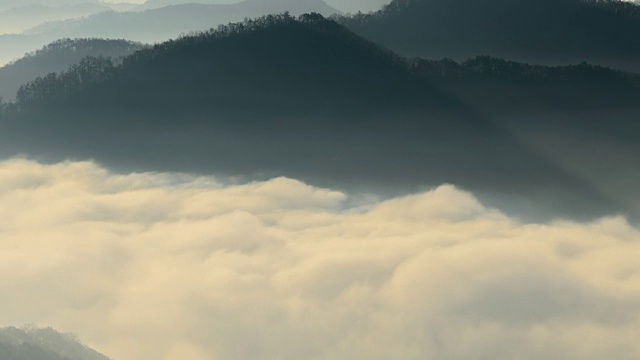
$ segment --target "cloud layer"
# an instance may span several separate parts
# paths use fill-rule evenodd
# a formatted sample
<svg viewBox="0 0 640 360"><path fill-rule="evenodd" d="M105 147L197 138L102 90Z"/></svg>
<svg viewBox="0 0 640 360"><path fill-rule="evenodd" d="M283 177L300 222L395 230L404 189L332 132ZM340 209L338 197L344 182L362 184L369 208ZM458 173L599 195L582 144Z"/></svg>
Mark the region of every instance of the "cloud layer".
<svg viewBox="0 0 640 360"><path fill-rule="evenodd" d="M84 341L117 360L152 359L168 360L401 359L467 359L640 359L640 232L621 218L610 218L589 224L561 222L543 225L523 224L484 206L472 195L447 185L422 193L386 201L358 199L343 193L314 187L286 178L240 185L225 185L212 178L170 174L117 175L89 162L46 165L24 160L12 160L0 164L0 325L38 324L75 332Z"/></svg>

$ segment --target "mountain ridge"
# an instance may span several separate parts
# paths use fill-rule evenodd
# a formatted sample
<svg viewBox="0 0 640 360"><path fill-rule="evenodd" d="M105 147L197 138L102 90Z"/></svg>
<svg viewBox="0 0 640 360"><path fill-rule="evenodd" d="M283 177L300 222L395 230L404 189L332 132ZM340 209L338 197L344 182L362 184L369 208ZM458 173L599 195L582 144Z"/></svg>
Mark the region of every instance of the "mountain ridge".
<svg viewBox="0 0 640 360"><path fill-rule="evenodd" d="M3 121L5 138L1 152L14 151L55 159L74 158L81 154L120 168L226 174L232 176L267 174L290 176L324 186L392 187L399 188L448 182L482 193L527 195L549 214L591 214L595 211L639 211L619 193L624 188L611 186L610 174L592 173L598 162L584 164L588 177L577 176L567 165L543 156L551 139L523 141L529 134L561 129L588 134L592 143L628 137L631 120L639 115L637 76L586 64L555 68L525 65L482 56L463 63L406 59L315 13L296 18L281 13L179 38L135 53L116 66L104 58L88 58L65 73L48 75L21 89L17 103L4 112L20 121ZM594 146L566 148L588 152ZM616 110L614 119L605 113ZM635 145L629 151L640 153Z"/></svg>
<svg viewBox="0 0 640 360"><path fill-rule="evenodd" d="M640 6L617 0L525 0L521 1L493 0L484 1L466 0L393 0L389 5L374 13L337 17L337 20L358 34L406 56L416 56L430 58L450 57L459 60L478 55L486 55L524 62L548 65L559 65L584 61L625 70L640 72L640 39L633 34L640 33Z"/></svg>
<svg viewBox="0 0 640 360"><path fill-rule="evenodd" d="M22 57L0 68L0 98L7 100L13 100L20 86L34 80L39 76L43 76L51 72L59 72L78 62L87 56L102 56L110 58L117 62L123 57L143 48L143 44L120 40L90 39L60 39Z"/></svg>
<svg viewBox="0 0 640 360"><path fill-rule="evenodd" d="M206 30L219 25L251 18L288 11L293 15L299 15L310 12L317 12L327 16L339 12L335 9L329 6L322 0L316 0L312 2L306 2L283 0L256 1L251 0L245 0L238 3L228 4L189 3L168 5L163 7L149 9L137 12L130 12L122 13L110 11L90 16L86 18L45 24L25 31L25 35L36 35L45 33L54 34L56 38L72 37L76 34L86 37L124 38L148 43L162 41L179 36L180 34Z"/></svg>
<svg viewBox="0 0 640 360"><path fill-rule="evenodd" d="M175 5L135 12L106 11L82 18L41 24L26 30L19 34L8 34L0 35L0 64L5 64L21 57L26 53L62 38L91 38L124 39L145 43L159 43L191 32L204 31L216 26L249 18L253 18L273 13L281 13L287 11L295 15L310 12L318 12L328 15L339 11L327 5L323 0L315 0L311 3L293 1L269 0L256 2L246 1L235 4L189 4Z"/></svg>

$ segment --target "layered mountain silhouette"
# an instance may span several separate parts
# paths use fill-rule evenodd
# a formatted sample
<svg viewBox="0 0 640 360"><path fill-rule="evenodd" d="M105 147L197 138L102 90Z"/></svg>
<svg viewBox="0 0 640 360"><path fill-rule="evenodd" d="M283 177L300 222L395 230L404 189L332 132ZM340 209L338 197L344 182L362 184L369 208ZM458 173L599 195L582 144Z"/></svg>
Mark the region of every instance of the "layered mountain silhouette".
<svg viewBox="0 0 640 360"><path fill-rule="evenodd" d="M45 24L31 29L24 34L35 36L46 34L55 38L74 37L88 37L121 38L144 42L157 42L176 37L181 34L197 31L206 30L219 25L274 13L290 12L293 16L315 11L324 15L329 15L339 12L329 6L322 0L245 0L238 3L228 4L209 4L197 2L166 6L138 12L105 12L81 19Z"/></svg>
<svg viewBox="0 0 640 360"><path fill-rule="evenodd" d="M634 215L638 210L632 190L640 177L628 168L640 151L629 136L637 131L639 76L584 63L559 67L535 66L488 57L477 57L461 63L450 60L408 60L358 36L337 23L314 13L297 18L284 14L234 24L168 42L131 54L119 66L99 56L87 58L64 73L48 75L20 88L15 104L4 106L2 154L23 153L55 160L88 156L120 169L166 170L253 176L290 175L316 184L361 189L405 189L451 182L517 208L522 212L532 209L545 215L590 216L622 212ZM621 158L610 143L625 144L628 159ZM577 155L594 154L590 161L573 161ZM598 170L601 165L611 168L605 173Z"/></svg>
<svg viewBox="0 0 640 360"><path fill-rule="evenodd" d="M341 18L341 22L360 35L407 56L417 56L429 58L449 57L460 60L471 56L488 55L514 60L554 65L585 61L626 70L640 71L640 12L640 6L630 2L615 0L490 0L483 1L468 0L394 0L378 12Z"/></svg>
<svg viewBox="0 0 640 360"><path fill-rule="evenodd" d="M87 56L100 56L110 58L117 62L123 57L143 48L143 44L122 40L86 39L63 39L52 43L12 63L0 68L0 97L10 101L15 98L16 93L21 85L31 82L39 76L43 76L51 72L60 72L77 63Z"/></svg>
<svg viewBox="0 0 640 360"><path fill-rule="evenodd" d="M47 23L83 18L87 16L107 11L126 11L134 6L124 3L115 4L98 1L67 0L55 1L17 1L7 0L0 3L0 66L19 59L27 53L40 48L47 44L66 37L55 34L43 33L30 35L22 34L27 29ZM67 38L87 38L91 36L72 35Z"/></svg>
<svg viewBox="0 0 640 360"><path fill-rule="evenodd" d="M112 8L103 3L82 3L80 4L69 4L57 6L53 6L42 4L29 4L2 10L0 10L0 34L5 33L19 33L27 29L49 21L59 21L86 16L104 11L112 10Z"/></svg>
<svg viewBox="0 0 640 360"><path fill-rule="evenodd" d="M0 35L0 65L20 58L26 53L62 38L94 38L125 39L147 43L161 42L194 31L206 30L219 25L274 13L281 13L287 11L294 15L310 12L317 12L328 16L339 12L321 0L245 0L238 3L228 4L204 4L199 1L192 1L186 4L174 5L142 11L104 11L90 16L62 21L48 22L29 29L19 34L10 34Z"/></svg>
<svg viewBox="0 0 640 360"><path fill-rule="evenodd" d="M4 360L109 360L107 357L83 345L72 335L60 333L50 328L41 329L35 328L21 328L9 327L0 329L0 358Z"/></svg>

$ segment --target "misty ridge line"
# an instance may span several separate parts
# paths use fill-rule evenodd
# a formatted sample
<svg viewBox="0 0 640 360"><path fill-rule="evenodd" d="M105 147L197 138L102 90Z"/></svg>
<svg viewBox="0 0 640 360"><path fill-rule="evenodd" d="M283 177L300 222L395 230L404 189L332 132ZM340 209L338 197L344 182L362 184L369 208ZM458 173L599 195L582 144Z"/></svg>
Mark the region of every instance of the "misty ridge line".
<svg viewBox="0 0 640 360"><path fill-rule="evenodd" d="M617 0L550 0L513 2L496 0L481 1L396 0L374 12L336 18L356 33L404 55L431 58L449 57L459 60L481 54L523 62L532 62L540 64L555 65L585 61L619 69L639 72L637 65L640 54L640 43L634 34L640 31L640 7L637 3Z"/></svg>
<svg viewBox="0 0 640 360"><path fill-rule="evenodd" d="M438 60L404 57L371 42L368 47L382 57L386 57L398 67L414 75L423 76L435 81L448 81L491 80L524 81L528 83L562 85L562 83L635 88L640 87L640 75L629 71L615 70L599 65L589 64L584 61L578 64L550 66L522 63L484 55L471 57L466 60L457 62L449 58ZM115 64L111 55L103 55L97 51L95 55L90 55L74 64L70 64L72 68L84 68L89 63L101 63L96 71L106 73L94 76L101 78L98 82L108 81L120 69L124 68L139 58L158 56L167 51L179 51L177 46L192 46L204 40L209 41L265 29L285 19L292 19L306 24L321 23L326 20L318 13L302 14L297 20L286 12L281 14L266 16L237 23L231 23L203 31L194 31L152 46L147 46L139 43L127 42L128 49L121 50L121 54ZM81 46L95 42L97 50L109 54L109 49L101 49L107 42L116 40L84 39L62 39L48 45L39 50L34 51L13 62L9 66L36 58L58 48ZM62 78L73 70L65 69L40 76L27 83L21 85L22 98L27 102L29 88L39 86L45 79ZM65 91L71 91L71 94L62 94L63 98L81 90L65 87ZM333 34L350 37L350 33L339 31ZM328 30L329 28L316 27L315 30ZM88 68L82 71L94 71Z"/></svg>
<svg viewBox="0 0 640 360"><path fill-rule="evenodd" d="M317 12L327 15L339 12L326 4L323 0L309 1L279 0L246 0L228 4L217 4L205 1L182 3L144 9L123 9L126 11L112 11L102 12L78 19L48 22L24 31L21 35L0 36L0 47L24 49L3 60L5 62L23 54L24 52L61 38L93 37L98 38L123 39L147 43L158 43L191 31L205 30L218 25L285 11L298 15L309 12Z"/></svg>
<svg viewBox="0 0 640 360"><path fill-rule="evenodd" d="M376 42L393 49L398 48L387 41L382 41L361 31L361 27L370 23L375 25L375 21L380 21L388 18L393 19L393 16L401 16L407 11L414 9L421 10L420 6L427 7L438 3L438 1L431 0L415 0L413 1L394 1L389 4L384 6L381 10L367 14L361 14L343 16L337 15L333 15L333 19L340 22L360 34L362 33L365 37L375 39ZM563 4L584 4L584 6L591 7L602 10L603 14L609 12L632 18L640 18L634 14L640 13L639 7L631 3L612 0L585 1L567 0L563 0ZM236 4L224 5L233 7L242 5L253 6L252 1L247 0ZM395 26L391 32L402 31L402 27ZM466 57L476 56L484 52L481 50L474 54ZM545 3L539 7L543 8L552 6ZM328 10L324 14L334 13L336 12ZM493 10L489 3L486 7ZM417 14L424 14L420 11L416 11ZM324 3L321 0L317 4ZM289 4L286 6L293 6ZM187 18L187 16L182 17Z"/></svg>
<svg viewBox="0 0 640 360"><path fill-rule="evenodd" d="M123 57L147 46L143 44L122 40L86 39L62 39L47 45L40 49L28 53L23 57L8 64L0 69L0 97L7 101L13 101L20 86L33 81L45 74L66 71L72 66L80 62L86 56L100 56L110 58L113 63L119 63Z"/></svg>
<svg viewBox="0 0 640 360"><path fill-rule="evenodd" d="M593 166L579 163L577 170L570 160L573 154L560 151L563 163L545 155L551 139L520 139L521 133L529 137L530 127L554 126L557 131L581 126L588 137L599 132L604 123L598 114L609 108L621 112L617 121L608 123L611 128L596 137L605 143L612 136L621 138L630 132L623 128L636 113L637 75L586 64L558 67L528 65L485 56L458 63L451 60L435 61L405 58L360 37L344 27L315 13L294 17L283 13L238 23L160 44L125 57L119 66L101 57L90 57L60 75L53 74L22 87L17 103L4 105L3 117L21 120L4 122L7 137L5 153L47 154L55 159L93 157L117 166L200 172L220 172L246 175L260 173L288 175L321 184L339 186L370 183L391 184L407 189L420 185L448 182L480 192L516 194L549 202L541 205L553 215L574 213L589 218L615 212L637 213L633 200L620 193L634 187L630 184L612 186L613 181L600 173L591 174ZM384 159L385 171L376 159ZM591 146L575 148L588 152ZM568 117L555 122L552 117ZM389 144L390 152L379 144ZM231 159L219 154L233 154Z"/></svg>
<svg viewBox="0 0 640 360"><path fill-rule="evenodd" d="M597 0L528 1L517 3L494 0L481 3L466 0L453 7L444 0L414 0L410 1L393 1L378 11L334 16L339 21L357 33L404 55L431 58L451 57L459 61L482 54L525 62L555 65L585 61L625 70L636 70L633 58L637 59L637 42L627 34L637 33L638 6L630 2L614 0ZM288 11L295 15L310 12L318 12L326 16L339 13L321 0L310 2L280 1L270 0L263 3L247 0L232 4L179 4L151 9L141 12L110 13L92 20L72 21L67 30L62 24L52 24L47 31L54 37L32 47L38 47L58 38L93 37L126 38L143 42L163 41L189 31L207 29L215 23L222 24L273 13ZM506 38L491 25L499 22L504 26L504 33L514 34ZM459 45L455 48L447 47L455 39ZM219 14L236 13L243 15L225 17ZM217 9L205 16L207 9ZM544 22L549 22L548 26L540 27ZM28 38L22 38L21 42L29 42ZM381 31L378 25L390 31ZM420 22L421 16L428 20ZM167 21L179 22L171 25ZM577 49L581 55L575 57ZM136 22L141 28L135 29ZM518 38L520 43L511 41ZM528 48L528 53L521 51Z"/></svg>
<svg viewBox="0 0 640 360"><path fill-rule="evenodd" d="M395 1L385 6L379 12L373 12L369 14L342 15L333 15L334 19L346 25L351 29L362 35L399 52L396 45L387 41L381 41L373 35L361 31L361 24L363 20L375 15L374 19L378 19L391 16L396 12L400 13L405 9L422 4L436 3L439 1L427 0L421 0L419 1L399 2ZM319 12L324 15L328 15L337 11L327 9L323 1L320 0L310 5L298 6L293 3L266 2L263 9L252 14L245 11L245 15L236 19L238 21L245 17L254 17L259 16L261 12L265 14L268 12L283 12L285 9L292 10L292 13L298 15L304 12L313 11ZM180 32L184 33L197 28L205 29L210 27L212 22L220 24L235 20L233 19L212 19L205 17L203 18L204 22L199 25L194 25L193 21L193 16L189 16L188 11L183 13L179 12L171 16L162 16L162 18L190 19L190 24L181 31L177 32L172 35L163 35L152 40L148 39L136 39L145 42L165 41L168 38L176 37ZM628 14L632 14L635 9L633 5L629 3L619 3L619 1L587 1L578 3L583 3L593 7L602 9L604 13L609 11L619 14L624 17ZM129 38L135 32L129 31L118 34L112 33L91 33L91 31L83 30L74 34L70 33L59 33L48 41L52 41L56 38L92 37ZM492 54L484 50L478 50L472 52L461 58L453 52L448 54L433 56L425 56L431 58L453 57L461 61L465 58L473 57L482 54L487 54L494 57L511 58L520 58L503 54ZM225 5L218 5L202 4L202 6L222 6L221 9L229 7L233 8L237 6L249 8L256 5L249 1L244 1L235 4ZM403 31L401 27L393 26L391 33L398 31ZM399 51L405 56L416 56L410 52ZM572 62L577 63L585 60L577 58L565 62ZM183 5L171 5L172 11ZM100 21L110 22L114 20L105 18ZM109 28L118 28L121 26L115 26L112 24ZM135 13L131 13L130 16L139 16ZM23 43L28 41L26 39L22 39ZM526 59L520 59L522 61L527 63ZM596 58L595 63L600 63ZM488 3L487 8L492 7ZM32 47L38 47L35 43ZM468 45L462 45L463 48ZM410 18L407 22L411 22Z"/></svg>

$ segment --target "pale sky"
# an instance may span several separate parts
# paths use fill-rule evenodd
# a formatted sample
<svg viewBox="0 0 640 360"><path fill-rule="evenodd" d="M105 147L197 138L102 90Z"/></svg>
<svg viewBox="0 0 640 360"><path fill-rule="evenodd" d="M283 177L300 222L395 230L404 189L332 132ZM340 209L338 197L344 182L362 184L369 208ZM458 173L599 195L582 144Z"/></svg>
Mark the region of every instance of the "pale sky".
<svg viewBox="0 0 640 360"><path fill-rule="evenodd" d="M365 12L379 9L382 6L390 2L390 0L325 0L328 4L342 11L349 12L355 12L359 10ZM124 2L135 3L144 3L146 0L105 0L105 2L114 3L120 3ZM233 3L239 1L229 0L219 0L218 3ZM193 1L197 3L197 0Z"/></svg>
<svg viewBox="0 0 640 360"><path fill-rule="evenodd" d="M324 0L330 5L344 12L356 12L359 10L365 12L376 10L385 4L389 3L392 0ZM53 4L72 3L82 2L87 0L54 0L56 1L48 0L30 0L23 3L41 3L45 4L49 3ZM107 3L134 3L141 4L145 2L145 0L102 0ZM5 1L0 0L0 5L7 5L14 6L23 2L16 0ZM239 0L214 0L206 2L216 2L221 4L239 2ZM198 2L198 0L193 0L193 2Z"/></svg>

